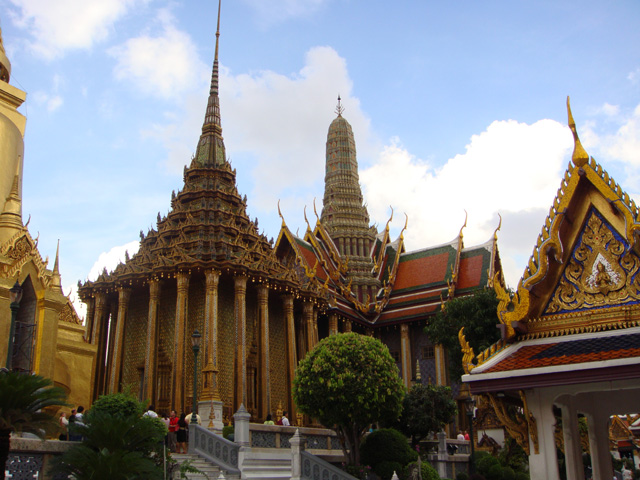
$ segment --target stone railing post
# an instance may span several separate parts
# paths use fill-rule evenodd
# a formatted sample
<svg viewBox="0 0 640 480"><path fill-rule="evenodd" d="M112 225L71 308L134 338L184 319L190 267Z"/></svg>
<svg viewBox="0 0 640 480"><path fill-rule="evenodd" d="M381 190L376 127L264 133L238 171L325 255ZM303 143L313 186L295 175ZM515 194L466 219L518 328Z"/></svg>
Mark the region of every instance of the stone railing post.
<svg viewBox="0 0 640 480"><path fill-rule="evenodd" d="M233 415L235 427L234 428L234 442L242 447L246 447L250 446L250 434L249 427L250 415L245 408L243 404L241 404L237 412Z"/></svg>
<svg viewBox="0 0 640 480"><path fill-rule="evenodd" d="M444 431L440 431L437 435L438 439L438 460L436 468L441 478L446 478L447 464L449 457L447 450L446 438L446 434Z"/></svg>
<svg viewBox="0 0 640 480"><path fill-rule="evenodd" d="M299 429L297 429L294 435L290 440L291 449L292 457L292 473L291 480L301 480L302 472L302 458L301 454L305 447L305 441L303 437L299 434Z"/></svg>

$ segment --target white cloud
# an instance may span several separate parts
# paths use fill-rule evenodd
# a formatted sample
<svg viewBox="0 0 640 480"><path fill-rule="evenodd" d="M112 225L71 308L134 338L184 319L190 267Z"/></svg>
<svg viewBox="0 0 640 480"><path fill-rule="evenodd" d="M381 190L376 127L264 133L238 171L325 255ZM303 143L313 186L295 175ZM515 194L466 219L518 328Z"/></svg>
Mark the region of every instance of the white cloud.
<svg viewBox="0 0 640 480"><path fill-rule="evenodd" d="M638 83L640 80L640 68L635 68L637 69L631 72L627 75L627 79L630 81L634 84Z"/></svg>
<svg viewBox="0 0 640 480"><path fill-rule="evenodd" d="M12 21L19 27L29 31L33 38L29 45L36 53L45 58L52 59L62 55L66 50L77 49L86 49L107 38L114 23L120 18L134 5L149 0L9 0L18 9L10 11Z"/></svg>
<svg viewBox="0 0 640 480"><path fill-rule="evenodd" d="M105 268L109 272L115 269L119 263L125 261L125 252L129 252L129 256L133 256L139 249L139 241L133 241L122 245L113 247L108 252L104 252L100 254L97 260L92 267L88 275L88 280L95 281Z"/></svg>
<svg viewBox="0 0 640 480"><path fill-rule="evenodd" d="M473 136L464 154L457 155L440 168L435 169L428 163L414 157L395 140L382 151L376 164L361 171L360 175L371 216L379 221L389 217L389 205L394 206L396 231L404 224L403 212L409 216L409 222L405 237L409 249L418 249L449 241L456 237L468 211L468 224L464 232L465 244L469 246L488 241L498 224L498 213L503 214L503 233L499 235L499 247L503 255L527 257L555 195L572 145L571 135L567 127L551 120L541 120L532 125L510 121L495 121L481 134ZM505 265L508 282L515 285L522 272L523 264Z"/></svg>
<svg viewBox="0 0 640 480"><path fill-rule="evenodd" d="M44 105L48 112L51 113L55 111L63 105L64 101L61 95L58 93L60 88L64 83L64 79L59 75L53 75L51 92L49 93L42 91L38 91L34 92L33 97L36 104L40 105Z"/></svg>
<svg viewBox="0 0 640 480"><path fill-rule="evenodd" d="M208 76L210 71L197 55L197 48L190 36L185 32L178 29L171 23L175 20L167 11L160 11L159 19L162 25L162 31L160 35L154 36L146 34L128 40L122 45L109 49L108 52L117 62L113 72L117 79L124 82L131 82L142 94L168 99L173 98L177 101L181 101L183 92L195 90Z"/></svg>

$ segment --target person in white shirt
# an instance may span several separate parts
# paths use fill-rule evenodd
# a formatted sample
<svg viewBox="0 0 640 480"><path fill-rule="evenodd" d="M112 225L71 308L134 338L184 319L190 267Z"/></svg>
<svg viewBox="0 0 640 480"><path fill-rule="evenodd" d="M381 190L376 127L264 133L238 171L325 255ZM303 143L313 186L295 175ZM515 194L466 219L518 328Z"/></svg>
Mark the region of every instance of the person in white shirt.
<svg viewBox="0 0 640 480"><path fill-rule="evenodd" d="M142 415L144 416L152 418L158 418L158 416L156 412L154 410L154 405L152 404L153 405L149 405L148 410Z"/></svg>
<svg viewBox="0 0 640 480"><path fill-rule="evenodd" d="M290 426L290 423L288 418L287 417L287 411L283 411L282 419L281 419L283 427L284 426Z"/></svg>

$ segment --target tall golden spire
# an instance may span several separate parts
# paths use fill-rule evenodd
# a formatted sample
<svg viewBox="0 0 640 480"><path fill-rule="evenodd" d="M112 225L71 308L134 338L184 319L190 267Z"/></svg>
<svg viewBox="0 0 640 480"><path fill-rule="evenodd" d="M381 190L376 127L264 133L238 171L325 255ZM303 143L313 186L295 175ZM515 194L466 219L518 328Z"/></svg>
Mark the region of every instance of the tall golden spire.
<svg viewBox="0 0 640 480"><path fill-rule="evenodd" d="M1 28L0 31L0 80L8 83L10 79L11 69L11 64L6 54L3 43Z"/></svg>
<svg viewBox="0 0 640 480"><path fill-rule="evenodd" d="M574 164L578 167L585 165L589 160L589 156L582 146L578 136L576 127L575 122L572 115L570 104L570 99L568 95L567 100L568 125L572 132L574 139L574 150L572 156L572 160Z"/></svg>
<svg viewBox="0 0 640 480"><path fill-rule="evenodd" d="M226 153L222 134L219 97L219 66L218 61L220 26L220 20L221 0L219 0L217 24L215 51L211 81L209 97L201 134L196 151L196 154L192 162L191 167L217 167L223 165L226 161Z"/></svg>

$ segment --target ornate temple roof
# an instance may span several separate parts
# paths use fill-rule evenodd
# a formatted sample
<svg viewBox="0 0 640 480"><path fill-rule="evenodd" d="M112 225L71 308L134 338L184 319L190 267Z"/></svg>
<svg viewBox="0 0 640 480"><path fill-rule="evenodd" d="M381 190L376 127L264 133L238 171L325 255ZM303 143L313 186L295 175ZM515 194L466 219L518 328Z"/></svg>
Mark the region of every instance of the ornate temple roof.
<svg viewBox="0 0 640 480"><path fill-rule="evenodd" d="M218 54L220 27L220 14L218 14L215 54L213 65L210 90L202 130L194 156L189 166L184 169L184 186L182 190L171 195L171 209L165 217L158 214L156 228L140 234L140 249L132 258L128 258L111 273L103 272L95 282L87 282L84 287L103 284L121 283L136 279L144 281L147 277L174 273L179 270L206 268L228 269L259 277L265 280L297 285L299 280L297 272L287 268L275 256L271 243L265 235L260 233L257 219L251 220L246 213L247 198L240 195L236 185L236 172L227 161L222 133L218 84Z"/></svg>
<svg viewBox="0 0 640 480"><path fill-rule="evenodd" d="M568 122L574 136L574 150L572 158L517 290L512 297L499 283L494 284L500 301L497 312L503 339L475 357L461 331L461 340L469 382L477 382L502 372L506 375L533 375L537 369L550 369L543 372L561 371L565 368L587 370L630 362L637 366L640 356L640 341L638 312L640 308L640 286L637 279L640 268L640 244L637 239L640 228L640 212L634 202L595 160L587 155L579 140L568 100Z"/></svg>

